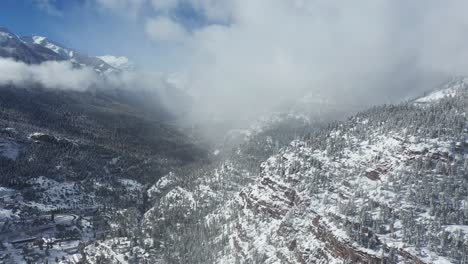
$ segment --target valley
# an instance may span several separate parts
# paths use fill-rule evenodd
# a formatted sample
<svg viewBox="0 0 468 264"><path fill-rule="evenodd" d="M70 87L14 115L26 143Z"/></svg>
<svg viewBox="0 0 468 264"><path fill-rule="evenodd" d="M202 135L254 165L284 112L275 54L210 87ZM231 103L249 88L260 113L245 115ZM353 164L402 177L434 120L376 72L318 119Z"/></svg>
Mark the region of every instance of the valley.
<svg viewBox="0 0 468 264"><path fill-rule="evenodd" d="M253 47L262 62L235 64L250 56L231 56L230 36L245 25L218 19L218 13L207 15L202 2L195 6L190 2L185 3L186 13L203 12L202 16L180 22L169 2L163 9L155 1L150 4L156 18L146 18L146 30L158 41L163 67L166 52L188 48L170 60L204 57L197 69L181 68L168 77L154 69L146 71L126 57L109 55L92 56L37 34L22 36L0 26L0 263L124 264L151 263L229 264L284 263L314 264L353 263L386 264L408 263L425 264L468 264L468 76L451 77L436 87L422 85L459 72L440 73L432 68L423 73L406 58L389 68L383 63L370 63L379 70L366 72L358 61L371 59L339 54L347 45L363 47L351 41L327 54L303 57L294 52L309 49L307 45L281 50L284 40ZM307 10L276 8L277 13L292 12L301 18ZM339 71L326 69L333 56L339 57ZM228 6L244 15L228 16L233 20L252 19L248 14ZM225 68L217 58L227 56L233 66ZM342 13L332 8L325 13L334 19ZM151 45L142 39L137 49L146 49ZM309 60L319 60L319 68L308 65ZM223 42L222 52L211 49ZM286 35L297 34L293 26ZM118 50L120 43L112 43L111 47ZM255 27L267 27L262 23L253 23ZM323 39L342 39L325 35ZM401 74L401 79L386 76ZM413 89L411 94L398 90ZM236 6L251 9L239 2ZM142 19L130 16L128 21ZM205 67L212 71L205 76Z"/></svg>

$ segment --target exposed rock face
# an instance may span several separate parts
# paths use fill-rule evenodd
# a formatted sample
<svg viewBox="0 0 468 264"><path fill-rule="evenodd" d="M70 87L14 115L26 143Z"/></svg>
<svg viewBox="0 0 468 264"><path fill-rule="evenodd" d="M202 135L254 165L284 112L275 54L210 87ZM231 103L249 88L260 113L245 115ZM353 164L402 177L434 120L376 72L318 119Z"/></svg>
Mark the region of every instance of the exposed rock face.
<svg viewBox="0 0 468 264"><path fill-rule="evenodd" d="M372 254L367 253L353 246L350 241L342 241L335 236L326 226L320 223L320 216L317 216L312 222L311 230L315 237L325 243L325 249L333 255L338 258L356 263L362 263L377 264L384 263L388 261L386 258L383 259Z"/></svg>
<svg viewBox="0 0 468 264"><path fill-rule="evenodd" d="M247 193L245 191L241 191L239 195L244 201L247 208L267 213L274 218L281 219L289 210L292 207L298 202L296 192L295 190L281 183L277 182L266 176L261 179L257 188Z"/></svg>

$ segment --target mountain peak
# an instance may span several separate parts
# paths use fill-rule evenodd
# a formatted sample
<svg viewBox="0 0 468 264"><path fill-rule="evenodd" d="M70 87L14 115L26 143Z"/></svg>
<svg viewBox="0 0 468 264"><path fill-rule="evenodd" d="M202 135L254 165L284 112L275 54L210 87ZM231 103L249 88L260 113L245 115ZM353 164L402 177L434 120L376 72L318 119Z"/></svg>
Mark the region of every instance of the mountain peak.
<svg viewBox="0 0 468 264"><path fill-rule="evenodd" d="M117 69L129 71L134 71L135 67L134 63L130 61L127 57L122 56L118 57L111 55L105 55L101 56L97 56L97 57L113 67Z"/></svg>
<svg viewBox="0 0 468 264"><path fill-rule="evenodd" d="M47 40L47 38L42 36L36 36L35 35L31 36L31 37L34 43L39 44L40 44Z"/></svg>

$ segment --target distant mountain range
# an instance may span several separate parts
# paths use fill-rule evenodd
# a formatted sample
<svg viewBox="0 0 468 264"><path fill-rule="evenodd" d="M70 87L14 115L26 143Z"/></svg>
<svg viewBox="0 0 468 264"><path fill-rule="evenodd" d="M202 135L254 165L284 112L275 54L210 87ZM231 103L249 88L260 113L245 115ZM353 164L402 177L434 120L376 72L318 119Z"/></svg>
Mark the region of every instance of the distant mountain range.
<svg viewBox="0 0 468 264"><path fill-rule="evenodd" d="M62 45L45 37L36 35L26 36L18 36L5 27L0 27L0 57L10 58L30 64L37 64L46 61L69 61L78 66L87 66L91 67L97 72L102 74L107 73L126 71L134 71L135 66L127 57L117 57L109 55L101 56L89 56Z"/></svg>

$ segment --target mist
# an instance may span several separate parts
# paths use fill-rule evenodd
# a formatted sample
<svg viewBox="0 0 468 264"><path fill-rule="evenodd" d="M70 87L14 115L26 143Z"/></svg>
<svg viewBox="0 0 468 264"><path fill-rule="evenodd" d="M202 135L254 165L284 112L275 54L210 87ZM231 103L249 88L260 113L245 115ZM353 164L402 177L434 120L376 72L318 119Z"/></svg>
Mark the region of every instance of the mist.
<svg viewBox="0 0 468 264"><path fill-rule="evenodd" d="M96 12L102 16L111 16L120 33L109 35L100 28L90 32L94 42L117 43L126 56L137 59L136 63L144 70L133 76L117 77L109 82L136 91L141 88L146 91L172 89L189 94L192 98L190 113L193 121L215 118L234 122L253 119L259 116L300 104L306 105L312 113L322 111L325 106L339 107L343 112L364 109L369 106L384 103L397 103L435 88L451 76L467 74L468 68L468 46L466 42L468 19L465 13L468 3L460 0L439 1L367 0L350 1L326 0L254 0L137 0L87 0L82 13ZM66 66L65 71L78 75L71 83L62 82L65 88L78 89L95 85L94 77L88 79L89 71L77 71ZM182 103L169 96L163 97L164 104L175 109ZM87 30L75 32L76 39L86 39ZM37 74L29 72L26 78L44 82ZM46 85L61 86L60 80L53 80L59 83Z"/></svg>
<svg viewBox="0 0 468 264"><path fill-rule="evenodd" d="M37 84L47 88L56 89L60 89L80 91L85 91L96 85L99 81L96 73L91 69L86 67L78 68L74 67L69 61L49 61L35 65L31 65L10 59L0 58L0 85L7 85L24 86L33 84Z"/></svg>
<svg viewBox="0 0 468 264"><path fill-rule="evenodd" d="M370 105L397 102L414 97L434 88L450 76L467 74L468 47L465 43L468 20L464 12L468 6L465 1L395 1L381 0L339 1L227 0L223 1L193 0L156 0L145 4L154 9L154 14L144 14L142 29L155 46L167 45L169 52L164 56L172 56L174 63L167 67L167 74L177 73L173 85L193 95L196 103L192 112L195 119L211 116L229 120L247 119L276 109L280 106L294 105L301 101L307 104L312 111L321 109L324 104L338 105L344 109L362 109ZM182 8L188 8L199 16L201 21L195 25L185 22L178 14ZM150 56L153 61L158 59Z"/></svg>

